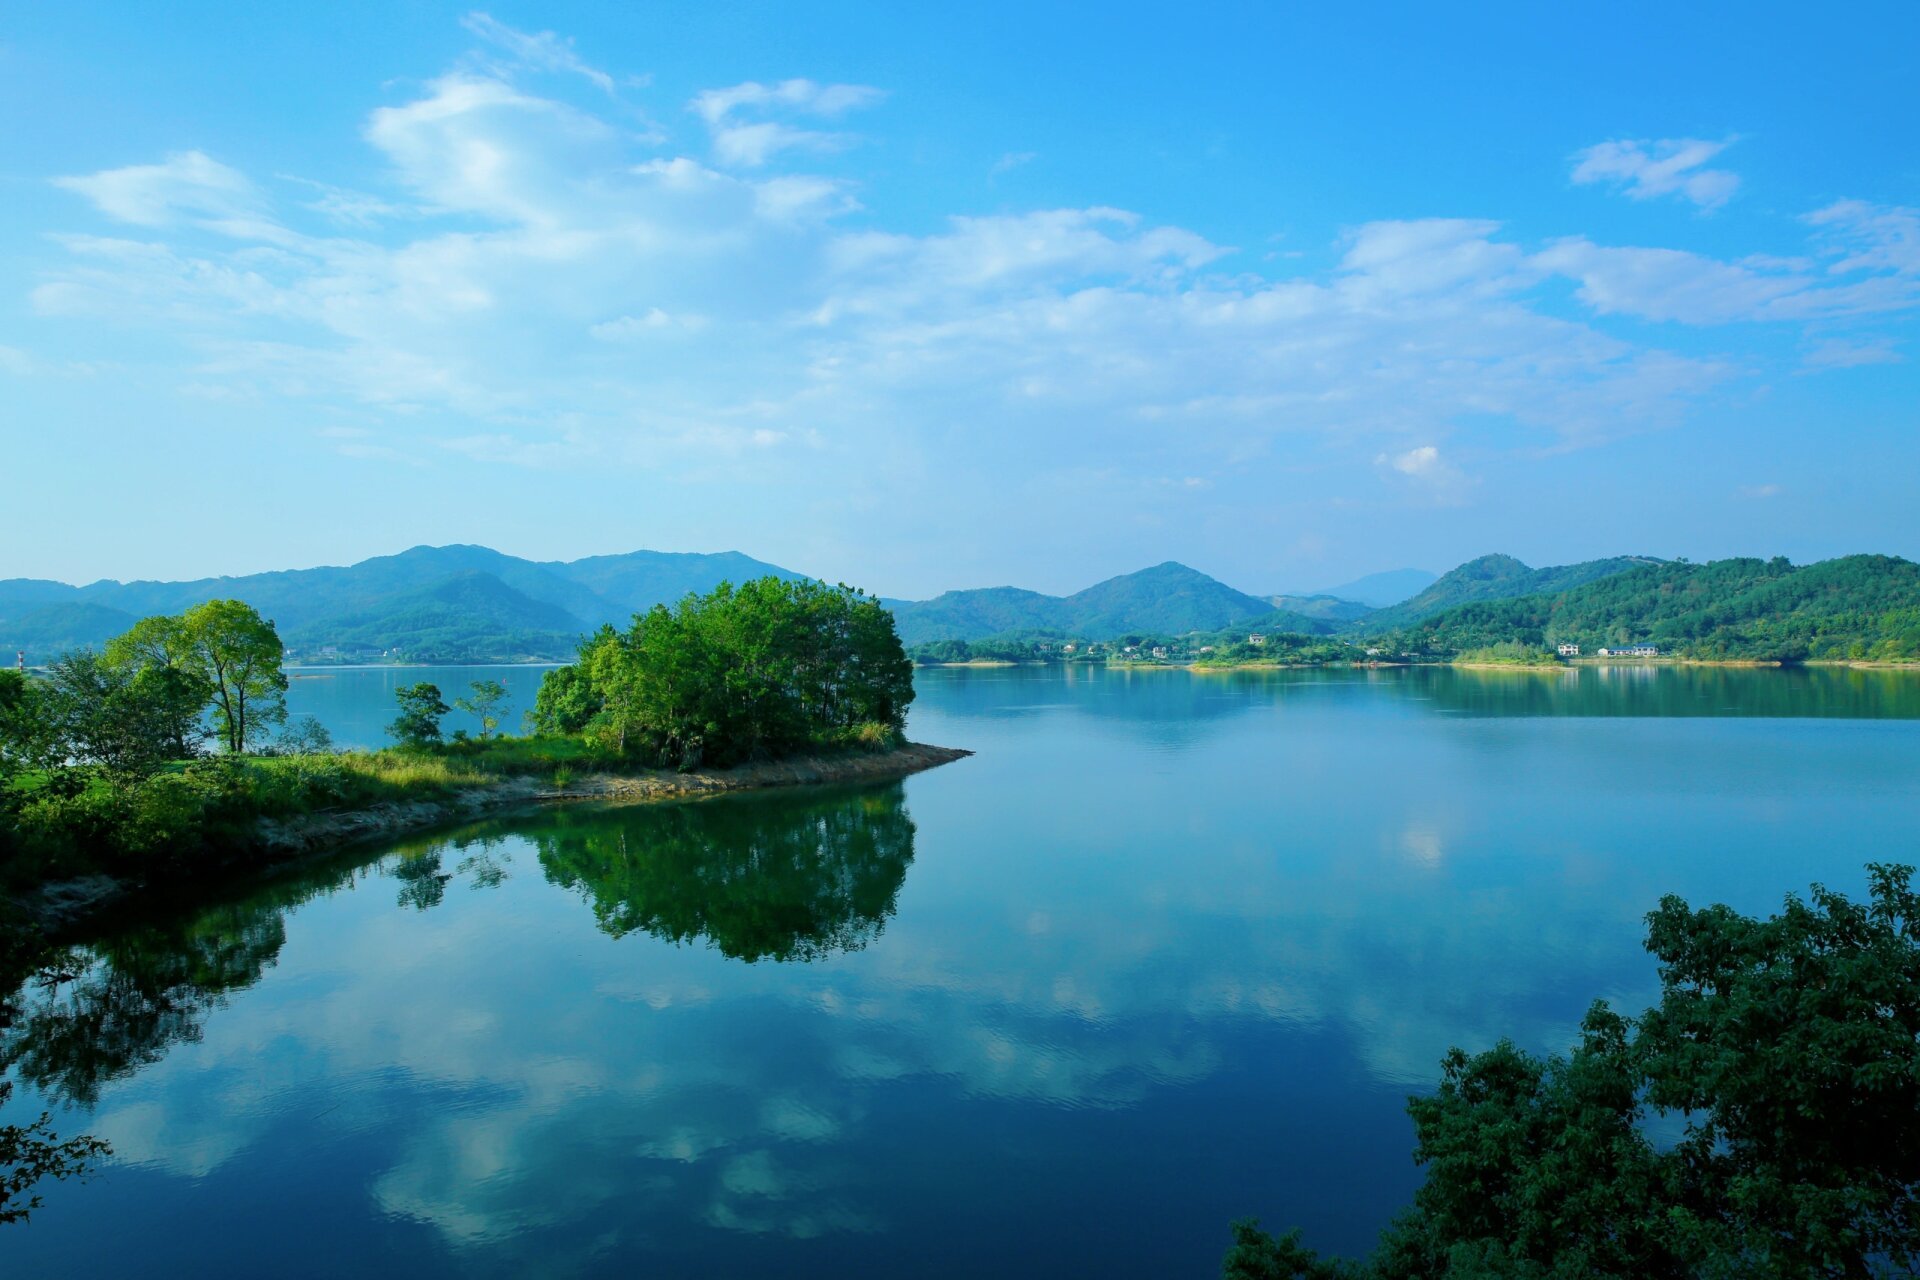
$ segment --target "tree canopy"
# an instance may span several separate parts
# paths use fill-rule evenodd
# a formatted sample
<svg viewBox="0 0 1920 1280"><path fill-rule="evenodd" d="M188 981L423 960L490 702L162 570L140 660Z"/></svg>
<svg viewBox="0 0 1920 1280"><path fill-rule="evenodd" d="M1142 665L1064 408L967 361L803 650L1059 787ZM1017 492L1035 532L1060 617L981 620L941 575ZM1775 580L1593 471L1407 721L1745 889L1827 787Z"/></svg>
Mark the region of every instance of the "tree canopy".
<svg viewBox="0 0 1920 1280"><path fill-rule="evenodd" d="M204 684L210 698L215 725L227 750L237 754L265 740L266 730L285 721L284 695L288 684L282 668L284 650L274 624L240 600L220 599L197 604L180 615L146 617L107 644L104 655L111 665L138 670L171 670Z"/></svg>
<svg viewBox="0 0 1920 1280"><path fill-rule="evenodd" d="M1809 902L1790 897L1780 915L1759 921L1719 905L1697 911L1671 895L1649 916L1648 947L1661 963L1662 1000L1635 1022L1596 1003L1569 1058L1538 1058L1504 1042L1481 1054L1449 1053L1438 1092L1409 1102L1426 1181L1366 1264L1320 1259L1293 1234L1277 1238L1241 1222L1223 1271L1231 1280L1464 1277L1853 1277L1910 1273L1920 1261L1920 903L1909 866L1874 865L1865 905L1816 886ZM1678 1141L1656 1144L1643 1125L1651 1110L1684 1122Z"/></svg>
<svg viewBox="0 0 1920 1280"><path fill-rule="evenodd" d="M536 701L535 720L542 732L579 733L618 755L668 767L726 766L854 741L863 735L897 736L913 696L912 673L888 611L876 600L852 588L768 577L687 597L673 610L661 605L638 616L625 632L604 627L582 644L577 665L550 673Z"/></svg>

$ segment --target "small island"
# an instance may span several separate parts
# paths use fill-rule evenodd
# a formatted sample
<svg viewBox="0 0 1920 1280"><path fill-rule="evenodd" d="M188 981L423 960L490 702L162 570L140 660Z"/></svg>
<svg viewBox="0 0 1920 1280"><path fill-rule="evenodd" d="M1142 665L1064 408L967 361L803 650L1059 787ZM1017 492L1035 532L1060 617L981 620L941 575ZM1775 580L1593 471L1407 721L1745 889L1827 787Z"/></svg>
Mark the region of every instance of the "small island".
<svg viewBox="0 0 1920 1280"><path fill-rule="evenodd" d="M855 588L766 577L652 608L623 631L607 625L581 642L576 662L547 673L521 735L500 732L505 689L482 679L449 704L439 687L421 682L398 690L392 748L336 752L325 729L310 716L288 723L283 647L273 624L244 602L216 599L175 616L147 617L96 652L67 652L39 675L0 670L0 909L43 927L62 927L132 889L254 867L359 840L448 823L508 807L579 800L640 801L772 786L895 778L964 757L968 752L909 743L903 735L913 673L886 608ZM456 705L479 720L480 733L443 735L441 721Z"/></svg>

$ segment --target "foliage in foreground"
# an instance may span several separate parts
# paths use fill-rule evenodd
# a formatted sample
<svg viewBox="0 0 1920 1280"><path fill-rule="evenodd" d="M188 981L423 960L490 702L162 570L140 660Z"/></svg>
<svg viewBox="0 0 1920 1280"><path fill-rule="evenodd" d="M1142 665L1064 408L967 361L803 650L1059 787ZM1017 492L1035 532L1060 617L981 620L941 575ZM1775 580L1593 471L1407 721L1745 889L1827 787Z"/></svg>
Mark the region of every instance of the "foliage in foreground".
<svg viewBox="0 0 1920 1280"><path fill-rule="evenodd" d="M1911 888L1912 867L1875 864L1866 905L1815 886L1809 903L1790 897L1780 915L1758 921L1719 905L1696 911L1671 895L1649 917L1648 949L1661 961L1662 999L1636 1022L1596 1003L1569 1058L1537 1058L1505 1042L1482 1054L1449 1053L1438 1092L1408 1103L1427 1180L1366 1264L1319 1258L1293 1233L1275 1239L1250 1221L1237 1223L1223 1273L1231 1280L1408 1280L1444 1277L1848 1277L1910 1273L1920 1261L1920 898ZM1641 1127L1649 1112L1685 1119L1681 1139L1662 1148Z"/></svg>

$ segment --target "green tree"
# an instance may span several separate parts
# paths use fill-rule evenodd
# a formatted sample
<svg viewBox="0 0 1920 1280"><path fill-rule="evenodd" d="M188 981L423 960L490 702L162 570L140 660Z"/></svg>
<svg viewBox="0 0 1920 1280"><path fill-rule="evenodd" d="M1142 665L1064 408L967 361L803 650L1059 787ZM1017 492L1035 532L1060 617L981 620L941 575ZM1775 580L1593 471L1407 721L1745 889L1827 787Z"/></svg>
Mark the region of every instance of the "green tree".
<svg viewBox="0 0 1920 1280"><path fill-rule="evenodd" d="M534 732L555 736L570 736L582 733L602 708L601 701L584 669L594 645L615 642L612 627L603 627L600 632L580 646L580 658L575 664L553 669L544 677L537 693L532 718Z"/></svg>
<svg viewBox="0 0 1920 1280"><path fill-rule="evenodd" d="M891 614L877 601L851 588L768 578L685 598L675 607L655 606L623 633L604 628L582 648L580 660L569 674L551 673L543 687L535 718L543 724L577 723L584 713L586 737L611 751L672 767L724 766L856 741L885 742L896 739L913 696L912 667L900 645Z"/></svg>
<svg viewBox="0 0 1920 1280"><path fill-rule="evenodd" d="M57 740L46 704L46 690L42 684L13 669L0 669L0 778L27 768L45 768L60 762Z"/></svg>
<svg viewBox="0 0 1920 1280"><path fill-rule="evenodd" d="M99 765L114 774L130 778L147 774L169 760L177 759L203 736L199 728L203 686L189 674L165 667L133 668L115 665L90 651L78 651L61 656L50 665L44 690L36 691L34 715L40 718L46 764L73 762Z"/></svg>
<svg viewBox="0 0 1920 1280"><path fill-rule="evenodd" d="M1758 921L1720 905L1697 911L1671 896L1649 918L1648 947L1661 961L1662 1000L1636 1023L1596 1004L1570 1057L1538 1059L1504 1042L1482 1054L1449 1053L1439 1090L1409 1103L1426 1180L1367 1265L1335 1272L1291 1236L1277 1240L1249 1224L1236 1224L1228 1276L1513 1277L1853 1277L1911 1273L1920 1261L1920 904L1909 867L1871 866L1871 900L1861 905L1816 886L1809 903L1790 897L1781 915ZM1647 1108L1685 1120L1680 1142L1656 1148L1644 1131Z"/></svg>
<svg viewBox="0 0 1920 1280"><path fill-rule="evenodd" d="M284 648L272 622L261 617L252 607L238 600L211 600L188 610L180 619L191 663L211 687L215 721L229 753L239 754L264 736L266 730L285 721L284 697L288 682L282 668Z"/></svg>
<svg viewBox="0 0 1920 1280"><path fill-rule="evenodd" d="M424 746L441 741L441 720L451 709L445 702L438 687L429 681L398 688L395 694L401 712L389 725L389 732L404 745Z"/></svg>
<svg viewBox="0 0 1920 1280"><path fill-rule="evenodd" d="M141 619L125 633L107 642L102 655L110 666L138 674L165 672L183 707L191 703L191 713L178 722L180 730L173 754L181 759L197 753L207 735L200 718L214 694L212 682L194 648L192 634L181 617L160 615Z"/></svg>
<svg viewBox="0 0 1920 1280"><path fill-rule="evenodd" d="M331 733L316 716L303 715L289 722L277 739L275 749L278 753L288 755L323 755L332 753L335 749Z"/></svg>
<svg viewBox="0 0 1920 1280"><path fill-rule="evenodd" d="M484 739L490 736L505 713L501 708L507 695L506 687L499 680L489 679L470 682L470 694L455 700L454 706L472 715L480 721L481 729L480 736Z"/></svg>

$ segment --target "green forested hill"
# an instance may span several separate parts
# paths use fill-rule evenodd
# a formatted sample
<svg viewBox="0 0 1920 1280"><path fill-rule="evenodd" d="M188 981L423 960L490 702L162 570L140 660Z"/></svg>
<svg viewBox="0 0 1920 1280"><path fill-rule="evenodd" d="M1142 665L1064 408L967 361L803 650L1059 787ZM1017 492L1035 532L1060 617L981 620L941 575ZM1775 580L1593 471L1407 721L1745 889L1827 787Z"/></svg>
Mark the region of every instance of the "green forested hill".
<svg viewBox="0 0 1920 1280"><path fill-rule="evenodd" d="M1373 612L1359 622L1360 629L1377 634L1408 626L1450 608L1476 601L1517 598L1560 592L1647 565L1662 563L1650 557L1625 556L1536 569L1509 555L1491 554L1469 561L1446 573L1414 597L1394 606Z"/></svg>
<svg viewBox="0 0 1920 1280"><path fill-rule="evenodd" d="M29 660L36 664L58 653L77 648L94 647L130 628L137 619L133 614L104 606L69 600L26 607L0 607L0 661L11 663L16 652L24 652Z"/></svg>
<svg viewBox="0 0 1920 1280"><path fill-rule="evenodd" d="M1259 620L1263 626L1306 633L1325 633L1333 628L1326 621L1289 614L1276 614L1272 602L1234 589L1188 566L1169 561L1137 572L1112 578L1061 598L1009 587L947 592L928 601L885 601L894 612L903 642L910 646L945 640L971 640L1029 632L1105 641L1129 632L1164 635L1213 630Z"/></svg>
<svg viewBox="0 0 1920 1280"><path fill-rule="evenodd" d="M1280 594L1265 597L1275 610L1324 621L1334 624L1358 623L1377 611L1376 607L1354 600L1323 594L1304 596Z"/></svg>
<svg viewBox="0 0 1920 1280"><path fill-rule="evenodd" d="M286 638L292 649L312 653L331 648L343 656L391 655L415 662L457 662L534 657L560 657L569 655L581 630L578 619L562 607L533 599L488 573L460 573L426 588L382 598L376 606L361 612L341 615L291 630Z"/></svg>
<svg viewBox="0 0 1920 1280"><path fill-rule="evenodd" d="M97 644L145 615L178 613L212 598L242 598L275 622L299 658L318 657L321 650L402 650L410 657L462 654L469 660L570 656L577 637L605 623L625 624L633 613L732 581L771 576L791 579L803 576L734 552L695 554L642 551L563 562L534 562L475 545L424 546L347 565L171 582L105 580L82 586L32 579L0 580L0 647L26 649L31 660L42 661L65 649Z"/></svg>
<svg viewBox="0 0 1920 1280"><path fill-rule="evenodd" d="M1784 558L1647 564L1557 593L1472 603L1446 610L1395 633L1394 644L1410 652L1455 653L1501 643L1540 645L1578 643L1589 653L1602 646L1652 642L1668 653L1699 658L1795 661L1811 659L1898 660L1920 658L1920 565L1894 556L1857 555L1796 567Z"/></svg>

